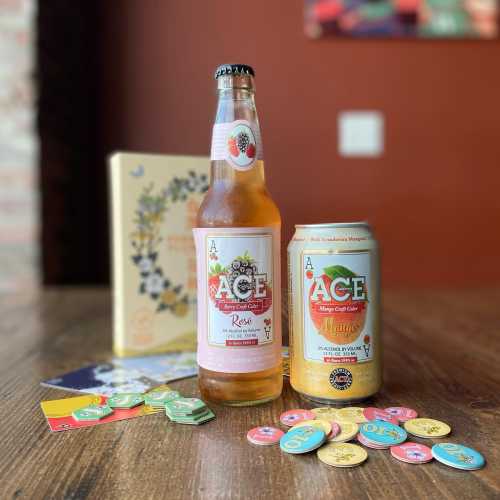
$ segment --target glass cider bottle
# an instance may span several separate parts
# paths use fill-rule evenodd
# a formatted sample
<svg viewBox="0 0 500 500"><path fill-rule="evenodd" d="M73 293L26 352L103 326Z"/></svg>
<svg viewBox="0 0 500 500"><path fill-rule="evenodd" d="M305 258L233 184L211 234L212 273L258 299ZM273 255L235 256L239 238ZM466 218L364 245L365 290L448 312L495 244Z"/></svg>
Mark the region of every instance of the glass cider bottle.
<svg viewBox="0 0 500 500"><path fill-rule="evenodd" d="M222 65L216 71L218 102L212 140L211 159L211 181L209 189L200 207L194 232L197 254L198 298L198 355L200 392L203 398L228 405L243 406L263 403L278 398L282 389L280 255L280 213L265 186L263 154L254 96L254 73L251 67L243 65Z"/></svg>

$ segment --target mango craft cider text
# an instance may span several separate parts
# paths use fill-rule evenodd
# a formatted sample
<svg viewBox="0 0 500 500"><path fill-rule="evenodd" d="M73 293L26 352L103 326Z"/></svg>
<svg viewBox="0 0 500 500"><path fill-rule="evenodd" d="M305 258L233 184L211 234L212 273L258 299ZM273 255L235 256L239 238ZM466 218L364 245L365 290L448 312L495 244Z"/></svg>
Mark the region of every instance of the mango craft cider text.
<svg viewBox="0 0 500 500"><path fill-rule="evenodd" d="M194 232L197 254L198 300L198 355L200 392L203 398L232 406L254 405L276 399L282 392L281 340L280 237L281 220L279 212L265 186L262 142L254 98L254 71L249 65L220 65L215 74L218 92L218 104L212 139L211 156L211 180L210 187L200 207Z"/></svg>
<svg viewBox="0 0 500 500"><path fill-rule="evenodd" d="M382 380L381 360L379 268L378 245L367 223L326 224L298 225L288 248L290 344L290 379L292 387L307 398L320 403L342 403L362 400L376 393L380 388Z"/></svg>

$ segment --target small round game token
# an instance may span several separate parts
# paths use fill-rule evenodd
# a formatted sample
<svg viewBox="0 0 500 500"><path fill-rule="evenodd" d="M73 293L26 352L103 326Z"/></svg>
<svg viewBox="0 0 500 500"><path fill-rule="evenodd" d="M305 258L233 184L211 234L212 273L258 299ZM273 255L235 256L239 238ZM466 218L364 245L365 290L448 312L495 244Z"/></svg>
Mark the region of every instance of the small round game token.
<svg viewBox="0 0 500 500"><path fill-rule="evenodd" d="M135 393L117 393L109 397L107 401L107 405L111 408L118 408L125 409L132 408L141 404L144 402L144 398L141 394Z"/></svg>
<svg viewBox="0 0 500 500"><path fill-rule="evenodd" d="M347 443L330 443L318 449L317 454L319 460L328 465L338 467L353 467L362 463L369 457L366 451L358 445Z"/></svg>
<svg viewBox="0 0 500 500"><path fill-rule="evenodd" d="M113 410L107 405L92 405L73 411L72 416L78 421L94 421L99 420L113 413Z"/></svg>
<svg viewBox="0 0 500 500"><path fill-rule="evenodd" d="M377 420L362 424L360 427L360 434L370 443L381 446L390 446L397 445L403 442L407 439L407 432L397 425L384 421Z"/></svg>
<svg viewBox="0 0 500 500"><path fill-rule="evenodd" d="M363 409L363 414L367 421L380 420L387 421L395 425L399 425L399 422L397 418L384 410L377 408L372 407L368 407Z"/></svg>
<svg viewBox="0 0 500 500"><path fill-rule="evenodd" d="M341 422L338 424L340 427L340 433L334 437L330 439L330 442L341 443L349 441L353 439L357 434L359 430L358 424L351 422Z"/></svg>
<svg viewBox="0 0 500 500"><path fill-rule="evenodd" d="M451 467L464 470L477 470L482 468L485 464L485 459L480 453L473 449L459 444L447 443L441 443L433 445L432 449L432 456L440 462Z"/></svg>
<svg viewBox="0 0 500 500"><path fill-rule="evenodd" d="M399 422L405 422L411 419L418 418L418 413L414 410L409 408L403 407L389 407L384 410L397 418Z"/></svg>
<svg viewBox="0 0 500 500"><path fill-rule="evenodd" d="M390 449L391 455L395 458L401 461L412 464L422 464L431 461L433 457L430 448L424 445L418 443L410 442L406 442L402 444L397 446L392 446Z"/></svg>
<svg viewBox="0 0 500 500"><path fill-rule="evenodd" d="M285 433L280 429L268 426L259 426L261 427L256 427L248 431L247 436L248 441L254 444L261 445L273 445L279 443L280 439Z"/></svg>
<svg viewBox="0 0 500 500"><path fill-rule="evenodd" d="M320 408L315 408L311 410L316 416L316 418L320 418L331 422L336 421L338 417L337 413L337 409L328 407L318 407Z"/></svg>
<svg viewBox="0 0 500 500"><path fill-rule="evenodd" d="M424 418L416 418L407 421L403 424L406 431L415 436L423 438L439 438L447 436L451 433L451 429L449 425L443 422L434 419Z"/></svg>
<svg viewBox="0 0 500 500"><path fill-rule="evenodd" d="M304 426L308 426L308 425L319 429L324 431L327 437L329 436L332 431L332 425L326 420L320 419L317 419L313 420L308 420L300 422L299 423L294 425L293 428L301 427Z"/></svg>
<svg viewBox="0 0 500 500"><path fill-rule="evenodd" d="M364 408L356 407L345 407L337 410L337 421L343 422L344 421L353 422L358 424L363 423L367 421L363 413Z"/></svg>
<svg viewBox="0 0 500 500"><path fill-rule="evenodd" d="M284 425L290 427L295 425L300 422L307 420L314 420L317 416L309 410L299 409L292 409L294 410L289 410L285 412L280 415L280 422Z"/></svg>
<svg viewBox="0 0 500 500"><path fill-rule="evenodd" d="M281 437L280 442L280 447L282 451L289 453L296 454L307 453L321 446L325 440L325 434L322 430L309 426L302 426L304 427L293 428Z"/></svg>
<svg viewBox="0 0 500 500"><path fill-rule="evenodd" d="M383 450L388 448L388 446L380 445L375 444L368 441L367 441L365 437L359 433L358 433L357 437L356 435L358 441L363 445L369 448L374 449Z"/></svg>

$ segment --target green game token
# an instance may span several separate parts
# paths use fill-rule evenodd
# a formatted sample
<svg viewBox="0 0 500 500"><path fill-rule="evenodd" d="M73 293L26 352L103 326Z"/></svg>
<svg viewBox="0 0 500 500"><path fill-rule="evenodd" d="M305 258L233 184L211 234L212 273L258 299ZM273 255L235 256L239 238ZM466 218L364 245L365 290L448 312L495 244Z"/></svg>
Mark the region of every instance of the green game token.
<svg viewBox="0 0 500 500"><path fill-rule="evenodd" d="M178 391L158 391L156 392L152 392L145 394L144 399L145 404L155 407L163 407L167 403L181 397Z"/></svg>
<svg viewBox="0 0 500 500"><path fill-rule="evenodd" d="M127 409L132 408L141 404L144 402L144 398L141 394L135 393L117 393L108 398L107 403L110 408L118 408Z"/></svg>
<svg viewBox="0 0 500 500"><path fill-rule="evenodd" d="M113 410L107 405L91 405L86 407L75 410L71 415L78 421L94 421L99 420L113 413Z"/></svg>
<svg viewBox="0 0 500 500"><path fill-rule="evenodd" d="M214 419L215 415L211 410L207 409L207 411L200 415L196 417L192 417L178 418L172 420L173 422L182 424L193 425L200 425Z"/></svg>
<svg viewBox="0 0 500 500"><path fill-rule="evenodd" d="M201 400L197 398L179 398L172 401L167 402L165 405L166 412L170 415L177 417L189 416L198 414L204 412L207 407L205 403Z"/></svg>
<svg viewBox="0 0 500 500"><path fill-rule="evenodd" d="M203 411L197 414L193 415L177 414L173 414L167 410L166 409L166 414L170 419L175 421L180 420L196 420L205 416L210 410L207 406Z"/></svg>

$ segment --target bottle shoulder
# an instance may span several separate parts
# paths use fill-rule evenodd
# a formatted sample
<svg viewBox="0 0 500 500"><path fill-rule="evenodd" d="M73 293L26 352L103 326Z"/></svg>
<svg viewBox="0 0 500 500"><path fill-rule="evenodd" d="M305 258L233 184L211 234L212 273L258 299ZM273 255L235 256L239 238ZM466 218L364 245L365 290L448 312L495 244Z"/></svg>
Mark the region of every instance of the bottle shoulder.
<svg viewBox="0 0 500 500"><path fill-rule="evenodd" d="M233 186L226 189L218 189L211 186L204 198L197 215L197 227L258 227L281 226L281 216L278 208L265 187L256 188L245 186Z"/></svg>

